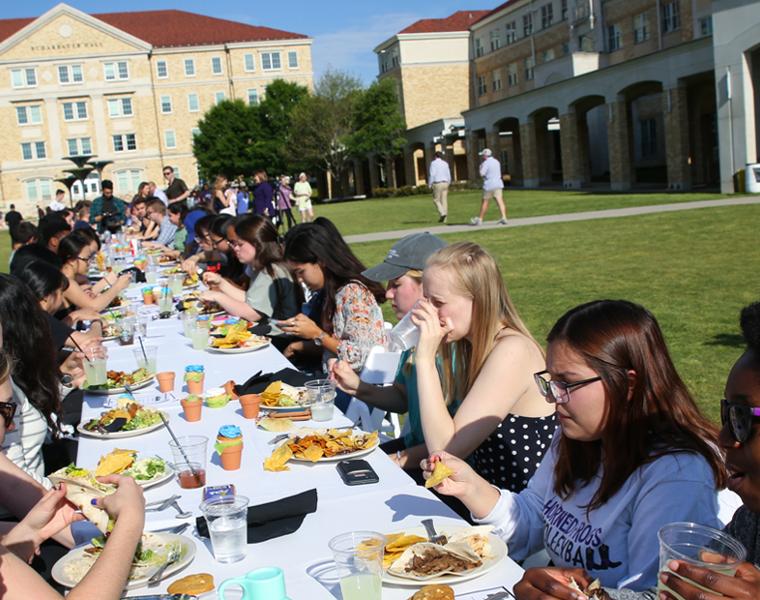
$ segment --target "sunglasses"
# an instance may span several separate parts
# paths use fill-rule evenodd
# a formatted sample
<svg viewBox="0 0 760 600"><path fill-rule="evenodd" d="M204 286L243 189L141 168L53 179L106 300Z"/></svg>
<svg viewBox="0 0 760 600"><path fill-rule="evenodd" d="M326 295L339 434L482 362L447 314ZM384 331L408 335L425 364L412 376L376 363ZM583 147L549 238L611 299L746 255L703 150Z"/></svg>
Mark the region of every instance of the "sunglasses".
<svg viewBox="0 0 760 600"><path fill-rule="evenodd" d="M17 408L17 404L14 402L0 402L0 415L4 418L6 428L10 427L16 412Z"/></svg>
<svg viewBox="0 0 760 600"><path fill-rule="evenodd" d="M740 443L744 443L748 441L752 432L752 425L760 419L760 408L756 407L752 407L745 404L730 403L725 398L721 402L721 422L723 426L728 425L730 433L735 440Z"/></svg>
<svg viewBox="0 0 760 600"><path fill-rule="evenodd" d="M557 380L548 379L549 371L545 370L534 374L534 379L541 394L548 403L565 404L570 401L570 395L573 390L579 387L601 380L600 376L593 377L575 382L566 382Z"/></svg>

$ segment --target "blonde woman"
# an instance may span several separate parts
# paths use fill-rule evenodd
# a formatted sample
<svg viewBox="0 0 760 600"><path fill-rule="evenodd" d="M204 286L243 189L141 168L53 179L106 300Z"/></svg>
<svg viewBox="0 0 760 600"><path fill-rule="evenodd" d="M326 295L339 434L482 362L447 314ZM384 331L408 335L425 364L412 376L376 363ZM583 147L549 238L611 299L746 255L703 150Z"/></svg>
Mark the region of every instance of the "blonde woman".
<svg viewBox="0 0 760 600"><path fill-rule="evenodd" d="M227 177L223 175L216 175L214 182L213 204L215 212L222 214L227 214L232 216L236 216L236 194L229 184Z"/></svg>
<svg viewBox="0 0 760 600"><path fill-rule="evenodd" d="M421 333L416 352L417 381L422 427L427 448L444 450L461 458L471 457L475 470L492 484L513 491L523 490L548 449L556 426L554 407L545 401L534 384L533 374L545 369L544 353L521 320L508 294L500 272L492 256L475 243L461 242L441 249L431 256L423 273L424 300L411 314ZM459 405L453 418L448 408L453 404ZM436 366L437 358L442 366L441 377Z"/></svg>
<svg viewBox="0 0 760 600"><path fill-rule="evenodd" d="M299 174L298 181L295 183L293 191L293 196L296 201L301 216L302 222L309 222L314 220L314 214L311 201L312 189L308 181L307 174L303 172Z"/></svg>

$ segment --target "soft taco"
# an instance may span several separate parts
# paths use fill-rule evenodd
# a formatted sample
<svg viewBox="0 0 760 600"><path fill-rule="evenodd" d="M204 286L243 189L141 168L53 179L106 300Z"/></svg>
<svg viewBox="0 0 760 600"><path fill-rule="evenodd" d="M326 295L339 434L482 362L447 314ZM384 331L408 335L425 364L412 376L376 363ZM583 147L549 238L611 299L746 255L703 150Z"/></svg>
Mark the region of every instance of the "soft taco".
<svg viewBox="0 0 760 600"><path fill-rule="evenodd" d="M445 546L426 542L420 542L409 547L404 552L387 570L391 574L400 577L421 580L429 579L447 574L462 575L482 566L482 560L470 547L466 542L459 542L449 543Z"/></svg>
<svg viewBox="0 0 760 600"><path fill-rule="evenodd" d="M113 523L106 511L92 504L92 500L105 497L115 492L117 488L113 485L100 483L91 471L83 468L79 468L74 465L69 465L49 475L49 480L55 484L62 482L66 484L66 498L80 510L86 518L92 522L101 532L106 533L112 529Z"/></svg>

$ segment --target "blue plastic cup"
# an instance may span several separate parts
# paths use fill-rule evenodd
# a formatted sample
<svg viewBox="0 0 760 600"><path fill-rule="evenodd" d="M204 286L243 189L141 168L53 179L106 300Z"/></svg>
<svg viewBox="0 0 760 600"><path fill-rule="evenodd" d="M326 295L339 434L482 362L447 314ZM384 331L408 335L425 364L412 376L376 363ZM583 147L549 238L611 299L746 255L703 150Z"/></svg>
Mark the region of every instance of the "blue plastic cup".
<svg viewBox="0 0 760 600"><path fill-rule="evenodd" d="M242 600L289 600L286 596L284 574L281 568L275 567L266 567L252 571L241 577L226 580L218 587L218 600L224 600L227 587L235 586L240 587L243 593Z"/></svg>

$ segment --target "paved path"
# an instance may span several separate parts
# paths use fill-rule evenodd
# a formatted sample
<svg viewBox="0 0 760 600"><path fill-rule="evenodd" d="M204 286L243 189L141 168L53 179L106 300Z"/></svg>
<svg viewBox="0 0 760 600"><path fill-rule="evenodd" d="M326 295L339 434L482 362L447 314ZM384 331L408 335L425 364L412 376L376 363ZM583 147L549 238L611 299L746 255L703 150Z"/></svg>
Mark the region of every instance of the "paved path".
<svg viewBox="0 0 760 600"><path fill-rule="evenodd" d="M435 234L447 234L461 232L509 228L541 224L579 221L623 217L639 215L719 207L751 205L760 204L760 196L741 197L655 205L548 215L532 217L510 219L507 225L499 225L495 222L488 222L478 227L467 225L436 225L428 227L397 230L345 236L346 243L354 243L391 240L398 239L407 235L426 231Z"/></svg>

